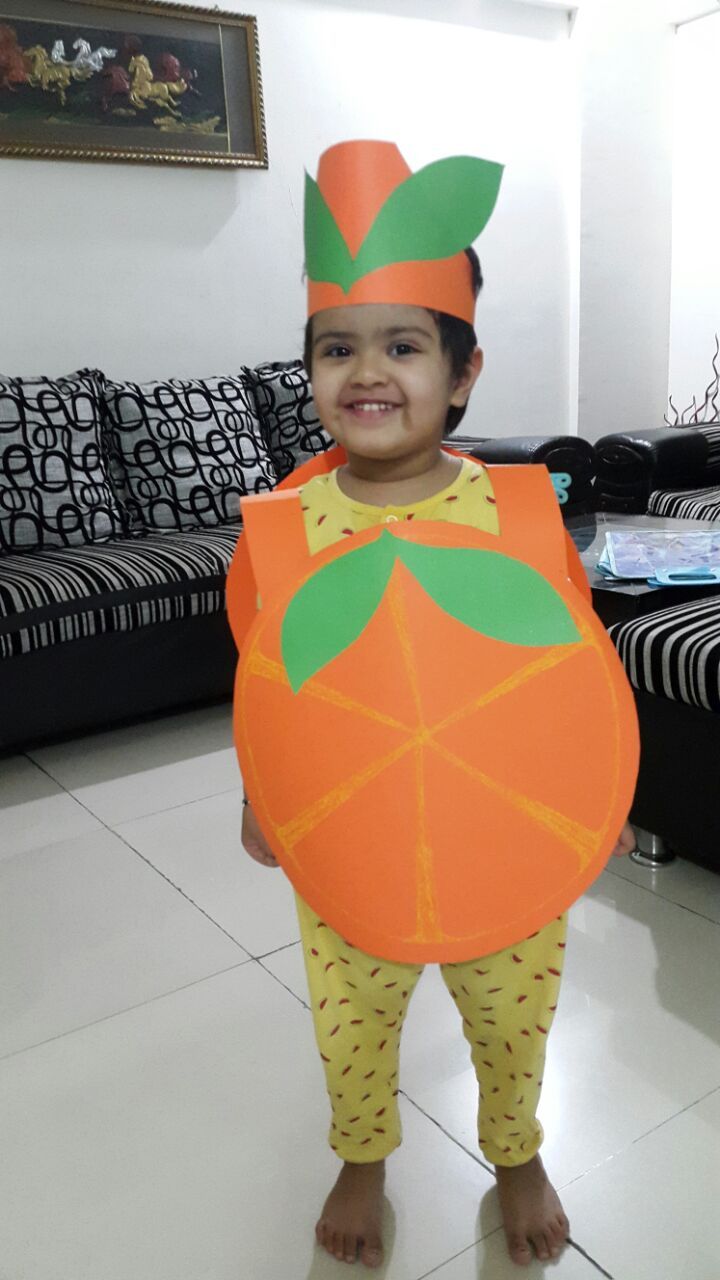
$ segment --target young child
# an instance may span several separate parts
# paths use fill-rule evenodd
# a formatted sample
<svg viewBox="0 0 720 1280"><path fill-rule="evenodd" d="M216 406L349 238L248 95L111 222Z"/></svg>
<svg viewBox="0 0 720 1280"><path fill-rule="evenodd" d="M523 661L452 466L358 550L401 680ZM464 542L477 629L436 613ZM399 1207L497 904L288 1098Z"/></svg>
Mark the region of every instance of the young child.
<svg viewBox="0 0 720 1280"><path fill-rule="evenodd" d="M347 463L306 483L301 494L310 553L379 524L412 519L455 522L496 534L499 526L490 472L479 462L454 457L441 449L442 439L458 425L484 361L471 323L459 316L401 301L363 301L312 310L306 329L305 358L321 423L346 453ZM347 942L297 896L297 904L317 1039L325 1069L332 1111L331 1145L344 1164L315 1229L318 1243L338 1259L378 1267L383 1259L381 1212L386 1159L402 1140L397 1104L400 1031L422 967L367 955ZM567 923L563 914L524 942L468 962L442 964L442 975L460 1014L479 1083L478 1139L483 1156L494 1165L510 1257L520 1265L557 1257L568 1235L570 1226L538 1155L544 1133L536 1117L547 1039L558 997ZM278 866L254 815L251 795L244 811L242 841L249 855L266 866ZM477 256L469 249L462 258L473 302L483 285ZM614 852L627 854L635 845L631 829L625 823ZM585 589L580 561L570 559L578 585Z"/></svg>

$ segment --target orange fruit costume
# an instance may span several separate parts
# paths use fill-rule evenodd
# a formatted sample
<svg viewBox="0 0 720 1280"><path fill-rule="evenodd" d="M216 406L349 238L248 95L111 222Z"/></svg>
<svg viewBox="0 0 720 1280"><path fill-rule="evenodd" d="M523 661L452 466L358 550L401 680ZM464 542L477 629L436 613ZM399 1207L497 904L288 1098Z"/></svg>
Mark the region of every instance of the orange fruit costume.
<svg viewBox="0 0 720 1280"><path fill-rule="evenodd" d="M564 530L551 481L543 467L490 467L500 529L499 536L432 520L379 526L309 556L297 485L343 458L337 449L288 477L274 494L242 501L245 526L228 581L228 611L240 652L235 691L235 738L245 785L266 840L303 900L344 939L371 955L406 963L460 962L499 951L541 929L575 901L604 867L630 807L637 772L638 740L633 697L618 656L587 599L570 579ZM500 167L470 161L455 178L467 209L438 232L433 220L447 210L447 188L436 199L425 169L408 179L386 144L347 144L333 149L308 202L317 232L308 236L309 313L344 302L404 301L468 318L469 268L462 249L490 216L499 184ZM434 234L411 235L413 260L396 261L400 216L408 223L408 185L421 179L416 197ZM379 180L348 187L352 147L375 152ZM364 193L343 222L343 198L348 189ZM344 256L332 236L347 225Z"/></svg>

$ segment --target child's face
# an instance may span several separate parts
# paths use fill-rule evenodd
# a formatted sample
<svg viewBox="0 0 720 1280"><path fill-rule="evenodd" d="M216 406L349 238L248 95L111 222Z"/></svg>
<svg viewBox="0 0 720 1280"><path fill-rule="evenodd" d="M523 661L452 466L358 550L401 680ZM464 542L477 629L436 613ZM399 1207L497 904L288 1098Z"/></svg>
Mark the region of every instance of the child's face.
<svg viewBox="0 0 720 1280"><path fill-rule="evenodd" d="M425 308L395 304L369 304L327 309L315 315L313 323L312 384L317 411L324 428L351 456L391 462L441 445L449 405L464 406L482 366L482 354L478 350L460 379L454 377L447 353L442 349L438 328L433 316Z"/></svg>

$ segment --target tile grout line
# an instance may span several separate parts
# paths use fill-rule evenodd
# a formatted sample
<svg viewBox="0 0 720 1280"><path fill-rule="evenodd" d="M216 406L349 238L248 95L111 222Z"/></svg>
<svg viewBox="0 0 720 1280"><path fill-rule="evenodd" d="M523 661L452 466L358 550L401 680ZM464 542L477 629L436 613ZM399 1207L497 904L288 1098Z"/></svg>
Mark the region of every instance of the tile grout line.
<svg viewBox="0 0 720 1280"><path fill-rule="evenodd" d="M106 821L96 814L81 800L63 787L62 789L69 795L91 816L100 823L101 827L121 841L134 855L138 857L156 874L161 878L183 897L186 901L196 909L216 928L245 953L248 959L255 958L221 925L214 919L178 885L173 882L169 877L151 862L148 858L132 845L129 840L116 828L111 827ZM170 812L174 809L185 807L198 801L189 801L184 804L173 806L166 810L159 810L152 814L146 814L141 817L156 816L161 813ZM52 781L57 782L42 765L37 765ZM227 791L214 794L221 795L228 794L236 788L232 788ZM139 818L127 821L139 821L143 819ZM198 799L208 799L213 797L202 797ZM61 788L63 784L57 783Z"/></svg>
<svg viewBox="0 0 720 1280"><path fill-rule="evenodd" d="M212 792L202 796L198 796L193 799L180 802L130 818L122 819L118 826L133 822L138 822L151 817L158 816L165 813L175 812L179 809L211 799L230 794L240 789L238 785L216 792ZM68 792L79 803L83 803L72 793ZM112 831L117 831L117 827L109 827ZM93 814L107 826L103 819ZM89 807L88 812L92 813Z"/></svg>
<svg viewBox="0 0 720 1280"><path fill-rule="evenodd" d="M272 950L254 955L253 959L261 961L296 946L300 944L301 939L297 938L291 942L272 949Z"/></svg>
<svg viewBox="0 0 720 1280"><path fill-rule="evenodd" d="M440 1132L460 1149L466 1155L485 1170L493 1175L494 1172L492 1166L485 1163L480 1157L470 1150L451 1133L444 1128L441 1123L428 1113L404 1090L400 1088L399 1093L421 1114L440 1130Z"/></svg>
<svg viewBox="0 0 720 1280"><path fill-rule="evenodd" d="M132 852L137 856L203 915L231 941L247 954L247 959L259 962L266 958L298 944L299 939L295 939L291 942L257 955L251 953L231 934L211 916L178 885L174 882L131 843L129 839L116 828L112 827L90 809L80 800L76 796L72 796L86 811L98 821L105 830L114 835ZM168 812L212 797L208 796L185 802L181 805L173 806L166 810L154 811L154 814L146 814L139 818L127 821L140 821L145 817L156 816L161 813ZM274 974L263 965L260 966L283 987L284 985ZM215 796L228 794L236 788L232 788L225 791L213 794ZM303 1001L299 1000L305 1009L310 1007ZM299 999L291 989L286 988L295 998ZM65 793L71 795L70 791Z"/></svg>
<svg viewBox="0 0 720 1280"><path fill-rule="evenodd" d="M159 993L135 1004L123 1008L49 1037L43 1040L0 1056L0 1064L24 1053L28 1053L77 1033L91 1028L180 993L218 977L244 967L253 961L249 955L247 959L226 968L203 976L171 990Z"/></svg>
<svg viewBox="0 0 720 1280"><path fill-rule="evenodd" d="M226 929L210 916L208 912L196 902L178 885L173 882L170 877L153 864L146 856L137 849L122 835L103 824L106 830L117 837L131 852L139 858L156 874L182 896L184 900L191 905L236 946L245 953L248 959L254 958Z"/></svg>
<svg viewBox="0 0 720 1280"><path fill-rule="evenodd" d="M81 807L98 821L105 830L114 835L134 854L140 858L149 868L164 880L242 951L247 955L239 964L206 976L169 992L161 993L151 999L115 1012L104 1017L90 1022L48 1039L6 1055L0 1055L0 1061L13 1057L74 1033L136 1009L179 991L185 990L220 973L229 972L250 962L254 962L270 977L298 1002L306 1011L310 1012L310 1006L288 987L269 969L263 964L262 960L298 944L298 939L258 956L254 956L188 895L144 855L131 844L129 840L116 829L111 827L77 797L72 796ZM72 795L46 769L35 761L30 761L69 795ZM173 806L169 809L154 811L158 813L168 812L173 810L198 801L189 801L182 805ZM232 788L214 795L224 795L236 789ZM141 817L148 817L154 815L146 814ZM199 797L200 800L212 797Z"/></svg>
<svg viewBox="0 0 720 1280"><path fill-rule="evenodd" d="M417 1280L430 1280L430 1277L438 1274L442 1269L461 1257L475 1249L480 1241L474 1241L471 1245L441 1262L438 1266L433 1268L429 1271L422 1274ZM485 1237L481 1237L480 1240L489 1239L503 1229L501 1227L496 1228Z"/></svg>
<svg viewBox="0 0 720 1280"><path fill-rule="evenodd" d="M242 779L233 787L227 788L188 800L173 804L129 818L123 818L118 825L122 825L126 822L135 822L167 812L171 812L184 807L236 791L242 786ZM108 822L97 814L74 792L67 787L49 771L47 767L35 760L25 752L26 759L43 773L51 781L86 811L91 816L108 829L116 832L116 827L112 827Z"/></svg>
<svg viewBox="0 0 720 1280"><path fill-rule="evenodd" d="M585 1250L568 1236L568 1244L583 1257L597 1270L599 1274L606 1278L606 1280L614 1280L613 1276L607 1271L589 1254Z"/></svg>
<svg viewBox="0 0 720 1280"><path fill-rule="evenodd" d="M720 927L720 922L712 917L708 916L694 908L690 907L671 898L669 898L647 886L626 877L606 866L605 870L616 878L635 887L657 899L670 905L675 906L684 911L719 927Z"/></svg>
<svg viewBox="0 0 720 1280"><path fill-rule="evenodd" d="M107 822L96 814L82 801L63 788L82 808L99 822L102 828L118 838L130 851L141 859L154 872L183 897L191 905L201 913L207 920L245 953L248 959L257 960L297 944L297 939L292 942L258 956L253 955L228 931L166 874L162 871L145 855L132 844L128 837L121 833L118 828L110 826ZM231 788L226 791L215 793L211 796L199 797L195 800L143 815L139 818L131 819L126 821L140 821L144 818L167 812L171 812L183 807L222 795L230 794L236 788ZM46 774L53 781L57 781L43 769Z"/></svg>
<svg viewBox="0 0 720 1280"><path fill-rule="evenodd" d="M431 1277L437 1275L452 1262L477 1248L478 1244L490 1239L494 1236L503 1231L502 1226L495 1229L466 1248L446 1259L436 1267L420 1276L417 1280L431 1280ZM567 1245L578 1253L601 1275L608 1280L614 1280L610 1273L600 1266L588 1253L568 1237Z"/></svg>
<svg viewBox="0 0 720 1280"><path fill-rule="evenodd" d="M641 1135L634 1139L625 1150L627 1150L675 1120L710 1097L720 1092L720 1085L716 1085L701 1096L688 1103L677 1112L663 1120Z"/></svg>
<svg viewBox="0 0 720 1280"><path fill-rule="evenodd" d="M715 1085L703 1095L693 1099L674 1113L634 1138L626 1145L611 1153L583 1172L570 1179L557 1190L562 1191L574 1185L625 1154L633 1146L643 1141L651 1135L685 1113L720 1091L720 1085Z"/></svg>
<svg viewBox="0 0 720 1280"><path fill-rule="evenodd" d="M264 965L260 959L255 958L255 961L263 971L294 998L307 1012L311 1012L311 1006L284 983L282 982L280 978Z"/></svg>
<svg viewBox="0 0 720 1280"><path fill-rule="evenodd" d="M401 1088L400 1094L421 1114L438 1128L440 1132L483 1169L495 1176L493 1166L487 1164L477 1155L468 1148L444 1128L434 1117L430 1115ZM607 1280L613 1280L612 1276L578 1244L569 1236L566 1244L582 1255ZM425 1280L454 1259L450 1258L445 1260L439 1267L430 1272L425 1273L418 1280ZM497 1227L496 1231L491 1232L485 1237L480 1237L480 1240L487 1239L501 1229ZM479 1242L475 1241L472 1248ZM460 1252L467 1252L467 1249Z"/></svg>

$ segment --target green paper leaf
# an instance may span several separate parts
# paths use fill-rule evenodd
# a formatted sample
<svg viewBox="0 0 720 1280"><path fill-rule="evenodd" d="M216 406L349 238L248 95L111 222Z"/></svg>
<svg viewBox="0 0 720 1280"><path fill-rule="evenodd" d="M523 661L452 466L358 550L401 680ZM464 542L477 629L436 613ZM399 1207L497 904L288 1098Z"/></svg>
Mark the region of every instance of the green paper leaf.
<svg viewBox="0 0 720 1280"><path fill-rule="evenodd" d="M381 208L360 249L354 264L354 278L358 279L372 271L395 262L444 259L462 251L474 241L488 222L497 201L503 170L501 165L473 157L458 156L446 158L430 164L409 177L394 190Z"/></svg>
<svg viewBox="0 0 720 1280"><path fill-rule="evenodd" d="M435 603L448 614L474 630L494 639L523 646L550 646L576 643L582 638L563 600L541 574L527 565L497 552L463 548L439 548L403 542L398 544L398 556Z"/></svg>
<svg viewBox="0 0 720 1280"><path fill-rule="evenodd" d="M317 183L306 172L304 217L306 270L311 280L338 284L346 294L355 282L372 271L396 262L435 260L450 257L470 246L487 224L497 201L503 169L499 164L473 157L448 157L426 166L400 184L385 201L360 248L357 257L353 259L336 221Z"/></svg>
<svg viewBox="0 0 720 1280"><path fill-rule="evenodd" d="M292 690L297 694L304 683L354 642L364 630L382 600L397 554L397 541L384 532L379 539L328 564L307 581L294 596L284 616L281 634L282 656Z"/></svg>
<svg viewBox="0 0 720 1280"><path fill-rule="evenodd" d="M339 284L347 294L354 280L354 266L350 253L336 221L317 183L306 172L304 218L306 270L310 279L316 281L324 281Z"/></svg>
<svg viewBox="0 0 720 1280"><path fill-rule="evenodd" d="M562 598L540 573L523 563L497 552L466 548L444 548L406 542L384 531L378 539L329 563L306 581L290 602L282 622L281 647L283 660L293 692L298 693L304 683L346 649L363 633L383 598L396 561L400 560L438 607L459 622L492 639L529 648L579 643L581 636Z"/></svg>

